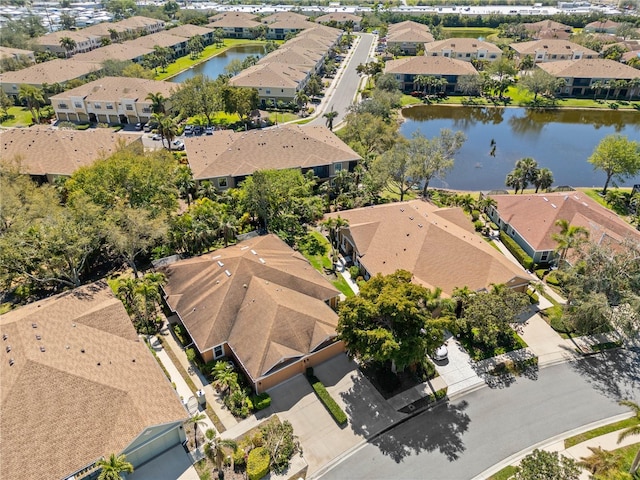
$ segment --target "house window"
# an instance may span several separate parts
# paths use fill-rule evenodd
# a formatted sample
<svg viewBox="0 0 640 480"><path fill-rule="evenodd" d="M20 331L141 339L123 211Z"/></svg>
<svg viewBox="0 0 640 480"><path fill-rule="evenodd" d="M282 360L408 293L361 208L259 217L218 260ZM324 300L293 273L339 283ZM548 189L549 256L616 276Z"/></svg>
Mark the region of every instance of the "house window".
<svg viewBox="0 0 640 480"><path fill-rule="evenodd" d="M541 257L541 261L546 261L548 258L548 252L543 252L545 253L542 253Z"/></svg>
<svg viewBox="0 0 640 480"><path fill-rule="evenodd" d="M109 103L106 104L106 109L111 110L113 110L114 109L113 104Z"/></svg>
<svg viewBox="0 0 640 480"><path fill-rule="evenodd" d="M478 58L484 58L485 56L485 54L478 54Z"/></svg>
<svg viewBox="0 0 640 480"><path fill-rule="evenodd" d="M336 163L338 164L334 164L334 170L336 173L342 170L342 164L340 163Z"/></svg>
<svg viewBox="0 0 640 480"><path fill-rule="evenodd" d="M59 103L58 106L58 108L63 109L67 109L68 107L69 106L65 103Z"/></svg>
<svg viewBox="0 0 640 480"><path fill-rule="evenodd" d="M552 55L551 58L553 59L557 59L557 55Z"/></svg>
<svg viewBox="0 0 640 480"><path fill-rule="evenodd" d="M95 103L94 101L94 108L99 109L101 109L101 104L99 103Z"/></svg>
<svg viewBox="0 0 640 480"><path fill-rule="evenodd" d="M227 179L225 178L219 178L218 181L218 186L221 188L226 188L227 186Z"/></svg>
<svg viewBox="0 0 640 480"><path fill-rule="evenodd" d="M82 104L79 102L74 102L75 109L76 108L82 108Z"/></svg>
<svg viewBox="0 0 640 480"><path fill-rule="evenodd" d="M471 56L471 54L470 53L466 53L465 57L468 58L472 57Z"/></svg>
<svg viewBox="0 0 640 480"><path fill-rule="evenodd" d="M149 107L143 107L142 112L145 113L151 113L151 108Z"/></svg>
<svg viewBox="0 0 640 480"><path fill-rule="evenodd" d="M223 345L219 345L215 347L214 348L214 359L218 359L224 356L224 350L222 346Z"/></svg>
<svg viewBox="0 0 640 480"><path fill-rule="evenodd" d="M271 94L271 90L269 89L268 89L264 92L267 94Z"/></svg>
<svg viewBox="0 0 640 480"><path fill-rule="evenodd" d="M128 104L125 106L126 110L131 111L133 111L133 106Z"/></svg>
<svg viewBox="0 0 640 480"><path fill-rule="evenodd" d="M489 58L493 59L497 58L497 55L495 54L491 54Z"/></svg>

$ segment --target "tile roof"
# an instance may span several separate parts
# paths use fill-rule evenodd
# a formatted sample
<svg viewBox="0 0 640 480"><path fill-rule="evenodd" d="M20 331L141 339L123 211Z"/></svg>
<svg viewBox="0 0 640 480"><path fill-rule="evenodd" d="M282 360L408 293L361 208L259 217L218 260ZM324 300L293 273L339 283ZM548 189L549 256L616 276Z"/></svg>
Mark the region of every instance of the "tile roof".
<svg viewBox="0 0 640 480"><path fill-rule="evenodd" d="M391 42L394 43L422 43L433 42L434 38L429 29L426 25L411 21L406 21L389 25L387 35L387 43Z"/></svg>
<svg viewBox="0 0 640 480"><path fill-rule="evenodd" d="M304 15L293 12L287 11L285 12L278 12L268 16L261 18L262 23L266 23L269 24L277 22L293 22L308 21L308 17Z"/></svg>
<svg viewBox="0 0 640 480"><path fill-rule="evenodd" d="M309 72L308 68L298 65L290 65L277 62L263 61L244 70L229 80L230 85L243 87L264 88L297 88L300 83L306 79Z"/></svg>
<svg viewBox="0 0 640 480"><path fill-rule="evenodd" d="M442 40L430 42L425 44L425 52L439 51L445 49L450 49L459 52L468 52L472 51L474 52L481 49L496 53L502 53L502 50L494 44L487 42L471 38L451 38Z"/></svg>
<svg viewBox="0 0 640 480"><path fill-rule="evenodd" d="M258 170L271 169L308 168L340 162L361 160L361 157L324 126L296 125L286 125L276 128L238 132L228 130L218 131L213 136L187 137L185 141L190 167L196 180L230 176L250 175Z"/></svg>
<svg viewBox="0 0 640 480"><path fill-rule="evenodd" d="M528 54L533 55L537 52L543 51L550 55L568 55L577 52L581 52L585 55L598 56L598 52L587 48L583 46L566 40L558 39L544 39L510 44L510 47L520 55L524 55Z"/></svg>
<svg viewBox="0 0 640 480"><path fill-rule="evenodd" d="M143 342L138 337L122 304L113 294L105 282L97 282L17 309L0 316L0 332L7 337L3 342L3 358L0 368L1 400L0 427L2 438L0 445L0 478L11 479L49 480L63 478L104 456L121 451L149 426L182 421L188 417L177 395ZM10 367L9 359L15 360Z"/></svg>
<svg viewBox="0 0 640 480"><path fill-rule="evenodd" d="M82 97L89 101L117 101L121 99L134 99L135 101L152 103L145 98L152 93L160 93L168 99L177 86L175 83L144 79L120 77L103 77L93 81L50 97L51 101L65 100L74 97Z"/></svg>
<svg viewBox="0 0 640 480"><path fill-rule="evenodd" d="M181 37L187 38L191 38L195 36L202 36L207 35L213 32L213 29L197 25L188 24L184 24L174 28L168 29L165 33Z"/></svg>
<svg viewBox="0 0 640 480"><path fill-rule="evenodd" d="M582 59L578 60L565 60L554 62L548 62L537 64L537 67L556 77L580 78L619 79L623 79L627 80L636 78L640 78L640 71L624 64L608 59Z"/></svg>
<svg viewBox="0 0 640 480"><path fill-rule="evenodd" d="M565 32L571 32L573 27L551 20L547 19L536 22L523 24L526 30L541 31L549 30L553 30Z"/></svg>
<svg viewBox="0 0 640 480"><path fill-rule="evenodd" d="M227 12L222 12L215 15L208 18L211 23L224 18L230 18L251 20L254 21L258 19L257 15L252 13L242 12L229 11Z"/></svg>
<svg viewBox="0 0 640 480"><path fill-rule="evenodd" d="M299 65L311 67L315 67L324 56L324 52L320 50L311 50L293 45L289 46L285 44L284 46L270 53L259 61L258 64L276 63L292 65Z"/></svg>
<svg viewBox="0 0 640 480"><path fill-rule="evenodd" d="M8 58L20 56L33 56L34 52L30 50L19 49L1 46L0 47L0 58Z"/></svg>
<svg viewBox="0 0 640 480"><path fill-rule="evenodd" d="M224 12L209 18L210 23L208 26L212 28L222 28L226 27L231 28L235 27L242 28L253 28L262 24L257 19L256 15L240 12Z"/></svg>
<svg viewBox="0 0 640 480"><path fill-rule="evenodd" d="M502 219L513 227L536 251L553 250L557 247L557 243L552 239L552 234L561 231L554 223L561 218L573 225L584 226L589 231L591 240L599 243L605 238L620 244L623 239L629 237L640 241L640 232L619 218L616 214L602 206L580 191L539 194L511 195L494 195L490 197L497 201L497 209Z"/></svg>
<svg viewBox="0 0 640 480"><path fill-rule="evenodd" d="M142 16L133 16L119 21L118 20L117 24L122 27L129 29L139 29L158 24L163 24L164 26L164 21L153 18L146 17Z"/></svg>
<svg viewBox="0 0 640 480"><path fill-rule="evenodd" d="M60 30L35 38L34 42L39 45L53 45L60 46L60 39L67 37L79 43L80 42L89 41L93 37L97 37L99 36L83 30L76 31L64 30Z"/></svg>
<svg viewBox="0 0 640 480"><path fill-rule="evenodd" d="M477 71L470 62L450 58L441 56L417 56L413 57L407 57L399 59L387 61L385 67L385 73L424 75L478 75Z"/></svg>
<svg viewBox="0 0 640 480"><path fill-rule="evenodd" d="M167 31L159 31L161 32L154 33L139 37L133 40L126 41L121 45L140 47L153 50L155 46L166 47L171 48L188 40L183 36L175 35Z"/></svg>
<svg viewBox="0 0 640 480"><path fill-rule="evenodd" d="M362 17L350 13L344 12L333 12L317 17L315 20L316 22L321 23L331 22L334 21L338 23L343 23L349 21L356 23L361 23Z"/></svg>
<svg viewBox="0 0 640 480"><path fill-rule="evenodd" d="M325 302L337 296L339 292L298 253L273 234L246 240L234 246L217 250L212 253L174 263L162 269L168 280L164 288L168 304L178 313L200 352L206 351L227 341L253 380L268 373L288 358L306 355L336 335L337 315Z"/></svg>
<svg viewBox="0 0 640 480"><path fill-rule="evenodd" d="M94 72L99 71L102 67L100 62L82 61L75 59L57 59L33 65L17 71L1 73L0 78L0 82L7 84L30 84L35 85L63 83L73 79L82 77Z"/></svg>
<svg viewBox="0 0 640 480"><path fill-rule="evenodd" d="M429 288L440 287L447 296L456 288L466 286L474 291L487 288L492 284L522 285L529 281L524 271L490 246L474 231L471 222L459 208L441 209L421 200L408 201L344 211L328 215L334 217L340 216L349 222L346 232L347 237L352 239L360 256L359 260L370 274L382 273L386 275L402 269L412 272L416 281Z"/></svg>
<svg viewBox="0 0 640 480"><path fill-rule="evenodd" d="M267 24L268 28L271 30L276 29L301 30L317 27L318 25L312 22L307 19L284 19L282 20L274 21Z"/></svg>
<svg viewBox="0 0 640 480"><path fill-rule="evenodd" d="M603 29L616 28L621 25L620 24L620 23L613 21L609 19L604 20L606 21L595 21L588 24L583 28L588 29L594 29L598 30Z"/></svg>
<svg viewBox="0 0 640 480"><path fill-rule="evenodd" d="M153 52L152 48L141 47L137 42L139 40L133 40L121 43L114 43L103 47L97 48L89 52L81 53L74 55L74 59L77 61L88 62L96 62L101 63L107 60L131 60Z"/></svg>
<svg viewBox="0 0 640 480"><path fill-rule="evenodd" d="M119 33L126 31L127 29L123 26L116 22L115 23L107 22L100 22L102 23L95 24L82 29L81 31L87 34L95 35L101 37L110 37L111 33L109 30L114 30Z"/></svg>
<svg viewBox="0 0 640 480"><path fill-rule="evenodd" d="M90 165L102 155L108 156L116 151L119 141L123 141L128 145L136 141L140 141L141 134L117 134L108 129L97 128L82 131L78 130L56 129L48 127L32 127L30 128L8 129L0 133L1 157L6 160L15 160L19 161L21 171L33 175L61 175L70 176L80 167Z"/></svg>

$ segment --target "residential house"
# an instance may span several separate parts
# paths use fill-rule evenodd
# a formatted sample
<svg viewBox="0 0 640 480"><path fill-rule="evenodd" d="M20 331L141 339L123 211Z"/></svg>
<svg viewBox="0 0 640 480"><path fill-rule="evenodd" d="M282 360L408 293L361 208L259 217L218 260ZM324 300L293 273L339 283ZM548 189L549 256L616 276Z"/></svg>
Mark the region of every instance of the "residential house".
<svg viewBox="0 0 640 480"><path fill-rule="evenodd" d="M147 35L123 43L122 45L140 47L152 50L156 47L168 48L172 52L174 57L182 57L189 53L187 48L188 38L182 36L174 35L169 30Z"/></svg>
<svg viewBox="0 0 640 480"><path fill-rule="evenodd" d="M396 79L400 82L402 90L406 92L414 90L420 90L427 87L422 86L416 81L420 76L442 78L448 82L444 85L441 90L452 93L456 91L458 80L461 76L472 75L478 75L477 71L470 62L450 58L442 56L417 56L415 57L409 57L387 61L383 72L395 75Z"/></svg>
<svg viewBox="0 0 640 480"><path fill-rule="evenodd" d="M122 37L128 37L127 29L119 24L118 22L102 22L87 27L80 30L86 35L96 36L102 39L108 39L115 42Z"/></svg>
<svg viewBox="0 0 640 480"><path fill-rule="evenodd" d="M209 18L210 22L207 26L213 29L221 28L224 33L224 38L237 38L252 39L257 37L262 24L258 21L256 15L242 12L224 12Z"/></svg>
<svg viewBox="0 0 640 480"><path fill-rule="evenodd" d="M530 56L536 63L553 62L567 60L594 59L598 58L599 54L595 51L578 44L566 40L552 39L547 39L524 42L510 44L510 48L516 52L516 56L520 61L526 56Z"/></svg>
<svg viewBox="0 0 640 480"><path fill-rule="evenodd" d="M193 344L205 362L231 357L249 380L253 389L260 393L331 358L344 351L344 344L336 339L338 316L332 308L336 306L339 293L306 259L274 235L270 234L243 241L235 245L205 255L176 262L161 269L168 279L164 288L166 304L188 332Z"/></svg>
<svg viewBox="0 0 640 480"><path fill-rule="evenodd" d="M466 287L473 291L487 290L494 284L503 284L518 290L525 290L530 280L523 270L489 245L475 231L471 221L460 208L439 208L422 200L394 203L350 210L326 215L333 218L340 217L348 221L348 226L338 231L341 250L362 270L365 280L379 273L387 275L401 269L411 272L416 282L430 289L441 288L445 295L450 296L455 289Z"/></svg>
<svg viewBox="0 0 640 480"><path fill-rule="evenodd" d="M531 37L538 40L545 39L556 39L569 40L573 30L571 26L560 23L552 20L548 19L532 23L524 23L523 25Z"/></svg>
<svg viewBox="0 0 640 480"><path fill-rule="evenodd" d="M169 99L175 89L179 84L145 79L116 77L104 77L50 97L57 119L76 122L92 122L134 124L140 122L147 122L151 119L152 111L152 102L146 98L151 94L161 93L166 99L165 110L170 110L170 103Z"/></svg>
<svg viewBox="0 0 640 480"><path fill-rule="evenodd" d="M143 35L156 33L165 30L165 22L158 19L140 16L134 16L118 21L117 24L126 31L138 35Z"/></svg>
<svg viewBox="0 0 640 480"><path fill-rule="evenodd" d="M594 94L594 90L597 95L610 95L616 98L620 97L630 99L636 96L640 96L640 71L630 66L609 59L584 59L582 60L569 60L539 64L538 67L555 77L564 79L565 84L559 91L560 95L575 96L589 96Z"/></svg>
<svg viewBox="0 0 640 480"><path fill-rule="evenodd" d="M202 41L204 46L209 45L213 42L214 34L213 29L201 26L189 24L185 24L177 27L172 28L166 31L168 34L181 37L188 39L195 37L200 37Z"/></svg>
<svg viewBox="0 0 640 480"><path fill-rule="evenodd" d="M33 51L29 50L19 49L1 46L0 47L0 59L4 59L11 58L15 59L26 58L30 60L31 62L35 62L35 56Z"/></svg>
<svg viewBox="0 0 640 480"><path fill-rule="evenodd" d="M556 250L558 245L552 236L560 231L560 227L555 224L559 220L566 220L571 225L583 227L589 232L589 239L597 244L620 245L627 239L640 240L640 233L610 210L602 206L580 191L570 191L539 194L509 195L490 195L496 202L496 206L489 209L488 213L493 222L508 235L537 263L553 263L557 257Z"/></svg>
<svg viewBox="0 0 640 480"><path fill-rule="evenodd" d="M274 40L283 40L288 37L286 36L295 35L307 29L317 27L318 25L308 20L284 19L286 20L275 21L271 23L266 23L267 29L267 33L266 38Z"/></svg>
<svg viewBox="0 0 640 480"><path fill-rule="evenodd" d="M80 61L73 59L57 59L37 64L31 66L20 70L7 72L0 74L0 85L6 94L14 98L18 97L20 85L24 84L31 85L40 88L45 84L51 85L56 84L63 85L71 80L78 79L84 79L91 75L95 75L101 70L102 66L99 62Z"/></svg>
<svg viewBox="0 0 640 480"><path fill-rule="evenodd" d="M153 53L153 48L141 47L137 39L121 43L116 43L99 48L89 52L75 55L74 59L83 62L96 62L102 64L105 60L128 61L132 61L138 63L142 61L145 55Z"/></svg>
<svg viewBox="0 0 640 480"><path fill-rule="evenodd" d="M588 24L584 26L584 31L588 33L600 33L615 34L615 33L620 25L620 23L613 21L609 19L605 19L601 21L595 21Z"/></svg>
<svg viewBox="0 0 640 480"><path fill-rule="evenodd" d="M323 126L299 125L285 125L278 128L240 132L225 130L217 132L214 136L186 137L185 142L189 164L196 181L210 180L215 187L222 189L235 187L247 177L259 170L300 168L303 174L312 169L315 176L322 180L327 180L343 169L352 171L362 158L328 129Z"/></svg>
<svg viewBox="0 0 640 480"><path fill-rule="evenodd" d="M429 43L434 41L434 36L430 33L429 26L411 21L405 21L395 24L389 25L386 40L388 50L398 49L405 55L416 55L418 50L424 48L424 43Z"/></svg>
<svg viewBox="0 0 640 480"><path fill-rule="evenodd" d="M125 454L128 461L136 468L186 440L182 425L188 415L175 391L145 344L136 333L121 301L114 296L106 282L99 282L82 287L12 310L0 316L0 330L2 337L3 360L0 365L0 429L2 436L0 447L0 477L4 479L23 479L41 480L96 477L95 462L112 454Z"/></svg>
<svg viewBox="0 0 640 480"><path fill-rule="evenodd" d="M424 54L427 56L442 56L469 62L473 60L490 61L494 61L500 59L502 55L502 50L494 44L487 42L471 38L451 38L432 42L424 44Z"/></svg>
<svg viewBox="0 0 640 480"><path fill-rule="evenodd" d="M264 57L257 64L263 64L276 63L288 65L292 65L306 67L314 73L319 73L323 66L326 53L326 51L319 49L311 50L293 45L289 46L284 46Z"/></svg>
<svg viewBox="0 0 640 480"><path fill-rule="evenodd" d="M62 56L67 56L79 53L88 52L101 46L100 37L83 31L60 30L34 38L33 45L36 50L50 52ZM77 44L74 49L67 51L60 41L64 38L69 38Z"/></svg>
<svg viewBox="0 0 640 480"><path fill-rule="evenodd" d="M0 157L9 162L17 162L20 172L29 175L36 181L54 183L55 179L60 176L67 177L72 175L78 168L90 165L99 158L108 156L114 153L122 146L143 149L141 134L119 134L107 129L100 128L84 130L57 129L43 126L35 126L30 128L12 129L3 130L0 134L0 140L1 148Z"/></svg>
<svg viewBox="0 0 640 480"><path fill-rule="evenodd" d="M362 17L346 12L333 12L318 17L314 20L318 23L325 24L334 27L338 27L342 28L351 27L353 31L359 31L361 28Z"/></svg>
<svg viewBox="0 0 640 480"><path fill-rule="evenodd" d="M297 92L304 89L310 77L311 73L310 67L306 67L301 65L295 65L283 64L276 61L270 61L254 65L244 70L229 80L229 83L234 86L249 88L255 88L258 92L259 97L262 107L266 106L267 102L274 103L281 101L288 103L293 101Z"/></svg>

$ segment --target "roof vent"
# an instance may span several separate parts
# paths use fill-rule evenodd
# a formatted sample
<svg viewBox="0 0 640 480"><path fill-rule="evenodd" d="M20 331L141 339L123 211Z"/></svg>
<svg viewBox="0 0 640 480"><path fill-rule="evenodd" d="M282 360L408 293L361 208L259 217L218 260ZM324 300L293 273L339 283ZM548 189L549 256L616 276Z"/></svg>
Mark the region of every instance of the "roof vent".
<svg viewBox="0 0 640 480"><path fill-rule="evenodd" d="M33 329L37 328L37 323L33 322L35 323L32 323L32 328L35 328Z"/></svg>
<svg viewBox="0 0 640 480"><path fill-rule="evenodd" d="M422 224L418 224L418 227L421 228L424 226Z"/></svg>
<svg viewBox="0 0 640 480"><path fill-rule="evenodd" d="M549 201L547 197L543 197L543 200L547 202Z"/></svg>
<svg viewBox="0 0 640 480"><path fill-rule="evenodd" d="M262 264L266 264L266 262L263 258L259 258L259 260Z"/></svg>
<svg viewBox="0 0 640 480"><path fill-rule="evenodd" d="M9 365L12 366L14 365L14 360L15 359L11 358L9 360Z"/></svg>
<svg viewBox="0 0 640 480"><path fill-rule="evenodd" d="M253 255L257 255L257 252L256 251L252 249L253 250L250 250Z"/></svg>
<svg viewBox="0 0 640 480"><path fill-rule="evenodd" d="M3 334L3 339L5 342L8 338L8 335L7 334Z"/></svg>
<svg viewBox="0 0 640 480"><path fill-rule="evenodd" d="M38 339L38 341L42 340L42 339L41 335L35 335L37 341Z"/></svg>
<svg viewBox="0 0 640 480"><path fill-rule="evenodd" d="M40 351L44 353L46 350L44 346L40 346Z"/></svg>
<svg viewBox="0 0 640 480"><path fill-rule="evenodd" d="M246 289L248 288L246 287L248 287L246 283L244 285L243 283L243 288Z"/></svg>
<svg viewBox="0 0 640 480"><path fill-rule="evenodd" d="M557 208L555 204L551 203L551 205L554 209Z"/></svg>
<svg viewBox="0 0 640 480"><path fill-rule="evenodd" d="M229 277L231 276L231 272L229 270L225 270L225 274Z"/></svg>
<svg viewBox="0 0 640 480"><path fill-rule="evenodd" d="M75 322L74 324L73 322L72 327L74 327L75 329L76 325Z"/></svg>
<svg viewBox="0 0 640 480"><path fill-rule="evenodd" d="M85 349L81 349L81 351L80 349L81 353L85 354L83 353L85 353Z"/></svg>
<svg viewBox="0 0 640 480"><path fill-rule="evenodd" d="M221 261L219 261L217 262L220 267L223 267L224 265L225 264Z"/></svg>
<svg viewBox="0 0 640 480"><path fill-rule="evenodd" d="M6 351L8 354L11 350L11 347L12 346L8 345L6 347Z"/></svg>

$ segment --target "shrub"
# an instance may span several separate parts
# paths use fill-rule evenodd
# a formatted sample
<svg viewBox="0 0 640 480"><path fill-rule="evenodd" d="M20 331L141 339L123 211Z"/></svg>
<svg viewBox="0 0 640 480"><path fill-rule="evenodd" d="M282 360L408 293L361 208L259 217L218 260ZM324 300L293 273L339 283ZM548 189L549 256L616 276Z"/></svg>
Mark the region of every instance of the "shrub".
<svg viewBox="0 0 640 480"><path fill-rule="evenodd" d="M500 239L502 242L524 268L528 270L532 269L534 264L533 259L510 237L503 231L500 231Z"/></svg>
<svg viewBox="0 0 640 480"><path fill-rule="evenodd" d="M349 268L349 273L352 279L356 279L360 274L360 269L359 267L354 265Z"/></svg>
<svg viewBox="0 0 640 480"><path fill-rule="evenodd" d="M197 356L196 352L194 348L187 348L185 351L188 361L194 363L197 357Z"/></svg>
<svg viewBox="0 0 640 480"><path fill-rule="evenodd" d="M246 454L245 450L241 448L237 448L233 453L232 456L233 462L235 466L240 466L238 467L245 465L246 461L245 456L247 455Z"/></svg>
<svg viewBox="0 0 640 480"><path fill-rule="evenodd" d="M553 286L560 286L560 281L558 280L556 272L555 271L550 273L549 273L546 278L546 282L549 284Z"/></svg>
<svg viewBox="0 0 640 480"><path fill-rule="evenodd" d="M478 220L479 220L480 216L480 211L475 209L471 211L471 217L474 222Z"/></svg>
<svg viewBox="0 0 640 480"><path fill-rule="evenodd" d="M543 279L545 274L547 273L547 269L543 268L538 268L540 269L536 269L535 272L536 276L540 279Z"/></svg>
<svg viewBox="0 0 640 480"><path fill-rule="evenodd" d="M529 297L531 304L537 304L539 301L539 295L535 292L531 291L527 291L527 294Z"/></svg>
<svg viewBox="0 0 640 480"><path fill-rule="evenodd" d="M340 406L336 403L320 380L313 376L308 378L316 394L325 407L340 426L346 425L347 421L347 416Z"/></svg>
<svg viewBox="0 0 640 480"><path fill-rule="evenodd" d="M499 228L498 225L492 222L491 221L490 226L491 229L496 231L500 229Z"/></svg>
<svg viewBox="0 0 640 480"><path fill-rule="evenodd" d="M269 471L270 459L268 451L263 447L257 447L250 451L247 460L247 468L246 472L249 480L259 480L266 476Z"/></svg>
<svg viewBox="0 0 640 480"><path fill-rule="evenodd" d="M266 393L262 393L262 394L254 396L251 398L253 405L254 410L261 410L268 407L271 403L271 399L269 395Z"/></svg>
<svg viewBox="0 0 640 480"><path fill-rule="evenodd" d="M475 220L473 224L476 231L480 231L483 229L484 225L484 223L480 220Z"/></svg>

